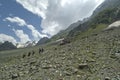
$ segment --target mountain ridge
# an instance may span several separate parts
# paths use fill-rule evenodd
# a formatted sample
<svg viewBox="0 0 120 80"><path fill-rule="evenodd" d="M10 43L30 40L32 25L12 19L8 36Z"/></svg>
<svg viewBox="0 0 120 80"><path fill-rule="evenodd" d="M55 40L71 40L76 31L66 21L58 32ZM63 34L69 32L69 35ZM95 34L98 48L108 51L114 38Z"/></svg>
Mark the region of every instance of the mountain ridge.
<svg viewBox="0 0 120 80"><path fill-rule="evenodd" d="M8 41L4 41L6 42L0 44L0 51L7 50L16 49L17 47L12 44L12 43Z"/></svg>

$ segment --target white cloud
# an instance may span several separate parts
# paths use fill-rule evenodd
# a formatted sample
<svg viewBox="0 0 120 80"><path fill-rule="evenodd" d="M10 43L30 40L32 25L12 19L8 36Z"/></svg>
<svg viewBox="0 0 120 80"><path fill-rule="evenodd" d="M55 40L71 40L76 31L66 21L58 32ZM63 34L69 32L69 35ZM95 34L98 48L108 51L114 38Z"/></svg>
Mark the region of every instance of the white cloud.
<svg viewBox="0 0 120 80"><path fill-rule="evenodd" d="M17 30L13 29L13 30L17 36L20 40L20 43L26 43L27 41L31 41L28 35L23 32L23 30Z"/></svg>
<svg viewBox="0 0 120 80"><path fill-rule="evenodd" d="M14 37L4 34L0 34L0 42L8 41L13 43L15 46L16 42L16 39Z"/></svg>
<svg viewBox="0 0 120 80"><path fill-rule="evenodd" d="M32 36L33 34L34 39L38 41L39 39L43 37L47 37L47 35L41 34L37 31L33 25L27 25L27 26L32 32Z"/></svg>
<svg viewBox="0 0 120 80"><path fill-rule="evenodd" d="M12 23L16 23L20 26L27 26L28 29L31 30L32 35L34 39L34 40L38 41L39 39L43 37L47 37L47 35L43 34L42 35L39 31L38 33L38 29L37 31L34 26L26 23L26 21L18 17L8 17L3 20L7 21L5 20L12 22Z"/></svg>
<svg viewBox="0 0 120 80"><path fill-rule="evenodd" d="M53 22L48 23L43 26L47 26L45 27L44 28L42 32L43 33L53 35L58 33L60 29L61 31L62 27L63 26L61 26L56 22L53 21ZM51 27L46 27L49 25Z"/></svg>
<svg viewBox="0 0 120 80"><path fill-rule="evenodd" d="M22 4L23 7L29 11L35 14L38 14L36 15L43 17L41 18L45 18L45 14L43 14L47 12L46 11L48 4L48 0L16 0L18 3Z"/></svg>
<svg viewBox="0 0 120 80"><path fill-rule="evenodd" d="M104 1L105 0L15 0L20 4L26 9L34 14L35 14L43 18L41 27L42 25L43 30L42 32L46 33L51 35L51 36L55 34L61 30L66 28L72 23L78 20L82 19L91 15L93 11L98 5Z"/></svg>
<svg viewBox="0 0 120 80"><path fill-rule="evenodd" d="M16 23L20 26L25 26L26 24L26 22L18 17L12 17L14 18L8 17L5 19L3 20L5 21L9 21L13 23Z"/></svg>

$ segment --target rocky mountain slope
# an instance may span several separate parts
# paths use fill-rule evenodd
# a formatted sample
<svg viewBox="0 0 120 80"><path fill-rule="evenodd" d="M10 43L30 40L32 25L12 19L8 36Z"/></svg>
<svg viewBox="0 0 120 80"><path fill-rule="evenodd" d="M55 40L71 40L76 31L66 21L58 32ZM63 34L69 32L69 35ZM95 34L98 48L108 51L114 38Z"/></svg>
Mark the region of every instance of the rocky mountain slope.
<svg viewBox="0 0 120 80"><path fill-rule="evenodd" d="M114 29L100 32L99 34L93 35L88 36L80 39L74 42L64 45L46 45L34 48L35 49L30 48L26 50L25 49L18 55L9 57L9 60L0 67L0 79L3 80L49 80L119 80L120 78L120 43L119 38L120 40L120 34L118 34L120 30L120 28L116 28ZM44 49L43 53L42 50L40 53L39 49L40 47ZM30 55L29 56L29 51L32 54ZM34 55L32 51L32 49L34 51Z"/></svg>

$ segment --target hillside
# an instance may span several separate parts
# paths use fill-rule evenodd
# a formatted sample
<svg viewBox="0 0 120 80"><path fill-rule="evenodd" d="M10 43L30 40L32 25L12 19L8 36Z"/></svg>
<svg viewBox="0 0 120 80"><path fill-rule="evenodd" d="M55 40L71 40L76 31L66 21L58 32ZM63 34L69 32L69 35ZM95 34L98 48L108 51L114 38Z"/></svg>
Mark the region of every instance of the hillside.
<svg viewBox="0 0 120 80"><path fill-rule="evenodd" d="M62 80L79 80L79 79L83 80L87 79L88 80L107 80L104 78L109 78L113 80L116 79L120 79L119 73L120 71L120 64L119 66L120 60L119 51L120 47L119 44L120 34L118 34L120 29L120 28L116 28L112 30L103 31L96 35L92 35L81 39L74 42L68 43L70 44L59 46L61 45L48 45L40 46L32 48L20 50L15 53L19 53L22 52L22 54L18 54L18 55L7 58L10 60L3 64L0 70L0 79L8 80L9 79L17 79L21 80L28 79L42 80L46 79L55 80L61 79ZM39 49L41 47L45 50L39 54ZM35 53L36 54L30 54L32 55L28 56L29 52L33 53L32 52L33 49ZM26 55L24 58L23 55Z"/></svg>

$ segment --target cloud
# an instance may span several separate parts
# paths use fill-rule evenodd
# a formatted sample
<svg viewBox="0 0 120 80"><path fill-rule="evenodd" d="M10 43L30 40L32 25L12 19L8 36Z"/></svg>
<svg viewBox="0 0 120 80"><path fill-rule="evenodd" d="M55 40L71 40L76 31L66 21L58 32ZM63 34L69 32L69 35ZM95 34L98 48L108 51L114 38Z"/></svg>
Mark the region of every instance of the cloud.
<svg viewBox="0 0 120 80"><path fill-rule="evenodd" d="M20 26L27 26L28 29L31 30L32 35L34 39L34 40L38 41L39 39L43 37L47 37L48 36L39 32L38 33L38 29L37 31L34 26L26 23L26 21L18 17L8 17L3 20L5 21L9 21L13 23L16 23ZM26 35L26 37L27 37L27 36Z"/></svg>
<svg viewBox="0 0 120 80"><path fill-rule="evenodd" d="M23 7L29 11L35 14L37 14L37 15L42 17L43 18L47 17L45 15L48 4L48 0L15 0L19 3L22 4Z"/></svg>
<svg viewBox="0 0 120 80"><path fill-rule="evenodd" d="M43 30L42 32L47 34L51 35L51 36L56 34L57 33L61 30L65 29L72 23L76 21L84 18L90 16L95 8L105 0L16 0L16 2L20 4L27 10L43 18L41 26L42 26Z"/></svg>
<svg viewBox="0 0 120 80"><path fill-rule="evenodd" d="M12 17L8 17L3 20L5 21L9 21L13 23L16 23L20 26L25 26L26 24L26 22L18 17L10 18Z"/></svg>
<svg viewBox="0 0 120 80"><path fill-rule="evenodd" d="M31 41L28 35L23 32L23 30L17 30L13 29L13 30L17 36L20 40L20 43L26 43L27 41Z"/></svg>
<svg viewBox="0 0 120 80"><path fill-rule="evenodd" d="M11 36L4 34L0 34L0 42L8 41L13 43L15 45L17 42L15 38Z"/></svg>
<svg viewBox="0 0 120 80"><path fill-rule="evenodd" d="M27 25L27 26L32 32L32 34L35 40L39 40L40 38L47 37L47 35L43 34L41 34L37 31L33 25Z"/></svg>

